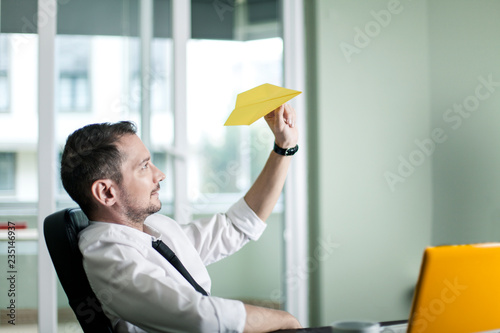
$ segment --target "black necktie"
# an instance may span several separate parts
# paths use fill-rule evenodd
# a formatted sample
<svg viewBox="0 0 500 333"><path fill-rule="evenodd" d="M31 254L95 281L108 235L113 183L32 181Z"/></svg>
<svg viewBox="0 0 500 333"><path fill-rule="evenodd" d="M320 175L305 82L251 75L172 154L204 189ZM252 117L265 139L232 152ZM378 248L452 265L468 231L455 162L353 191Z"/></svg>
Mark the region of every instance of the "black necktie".
<svg viewBox="0 0 500 333"><path fill-rule="evenodd" d="M175 254L167 245L160 240L152 241L153 248L156 250L172 264L179 272L197 291L206 296L208 296L207 292L199 285L189 273Z"/></svg>

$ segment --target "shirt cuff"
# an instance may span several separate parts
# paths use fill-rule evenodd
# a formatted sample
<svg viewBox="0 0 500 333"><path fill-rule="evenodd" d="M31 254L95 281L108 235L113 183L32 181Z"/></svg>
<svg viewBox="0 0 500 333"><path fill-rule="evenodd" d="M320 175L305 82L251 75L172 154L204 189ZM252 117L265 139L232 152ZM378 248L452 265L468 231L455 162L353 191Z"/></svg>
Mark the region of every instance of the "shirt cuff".
<svg viewBox="0 0 500 333"><path fill-rule="evenodd" d="M262 221L248 205L244 199L245 198L241 198L228 210L227 215L234 225L241 231L246 234L249 239L254 240L258 240L268 225Z"/></svg>
<svg viewBox="0 0 500 333"><path fill-rule="evenodd" d="M219 324L219 332L243 332L245 326L246 320L246 311L244 305L241 301L225 299L211 296L209 298L213 305L215 309L218 318Z"/></svg>

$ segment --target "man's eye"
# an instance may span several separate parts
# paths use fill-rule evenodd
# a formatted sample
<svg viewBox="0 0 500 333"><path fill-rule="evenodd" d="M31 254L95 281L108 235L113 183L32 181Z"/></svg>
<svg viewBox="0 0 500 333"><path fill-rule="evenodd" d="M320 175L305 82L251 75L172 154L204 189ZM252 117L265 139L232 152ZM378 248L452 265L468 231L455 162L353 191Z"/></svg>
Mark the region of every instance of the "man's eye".
<svg viewBox="0 0 500 333"><path fill-rule="evenodd" d="M149 163L145 163L142 168L145 169L147 169L149 167Z"/></svg>

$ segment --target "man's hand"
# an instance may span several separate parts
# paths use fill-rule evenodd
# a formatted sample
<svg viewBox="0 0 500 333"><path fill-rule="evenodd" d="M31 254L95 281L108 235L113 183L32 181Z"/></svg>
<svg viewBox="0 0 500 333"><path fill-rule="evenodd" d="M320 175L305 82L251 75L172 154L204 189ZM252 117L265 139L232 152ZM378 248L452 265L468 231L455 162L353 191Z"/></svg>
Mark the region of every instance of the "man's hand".
<svg viewBox="0 0 500 333"><path fill-rule="evenodd" d="M245 304L246 315L246 320L244 332L247 333L267 332L284 329L293 329L302 328L297 319L290 314L284 311L277 310L254 306Z"/></svg>
<svg viewBox="0 0 500 333"><path fill-rule="evenodd" d="M298 141L298 131L295 125L296 119L296 112L289 104L284 104L272 111L264 117L275 137L275 141L278 146L285 149L294 147Z"/></svg>
<svg viewBox="0 0 500 333"><path fill-rule="evenodd" d="M245 196L245 200L249 206L257 215L261 220L266 221L272 212L275 205L279 198L285 182L288 168L291 162L292 156L285 156L277 154L273 151L270 155L268 160L264 168L255 182ZM275 137L275 143L280 147L285 149L295 147L298 141L298 131L296 125L296 115L295 110L290 106L285 104L266 115L265 119L269 126Z"/></svg>

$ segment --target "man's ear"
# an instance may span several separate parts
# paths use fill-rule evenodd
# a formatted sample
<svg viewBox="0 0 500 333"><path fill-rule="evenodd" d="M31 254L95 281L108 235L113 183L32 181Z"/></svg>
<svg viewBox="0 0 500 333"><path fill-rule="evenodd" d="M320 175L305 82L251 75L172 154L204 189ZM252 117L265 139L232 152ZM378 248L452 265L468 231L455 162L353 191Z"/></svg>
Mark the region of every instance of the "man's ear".
<svg viewBox="0 0 500 333"><path fill-rule="evenodd" d="M111 206L117 201L116 195L116 191L115 184L112 180L108 179L99 179L92 184L91 191L94 198L97 202L105 206Z"/></svg>

